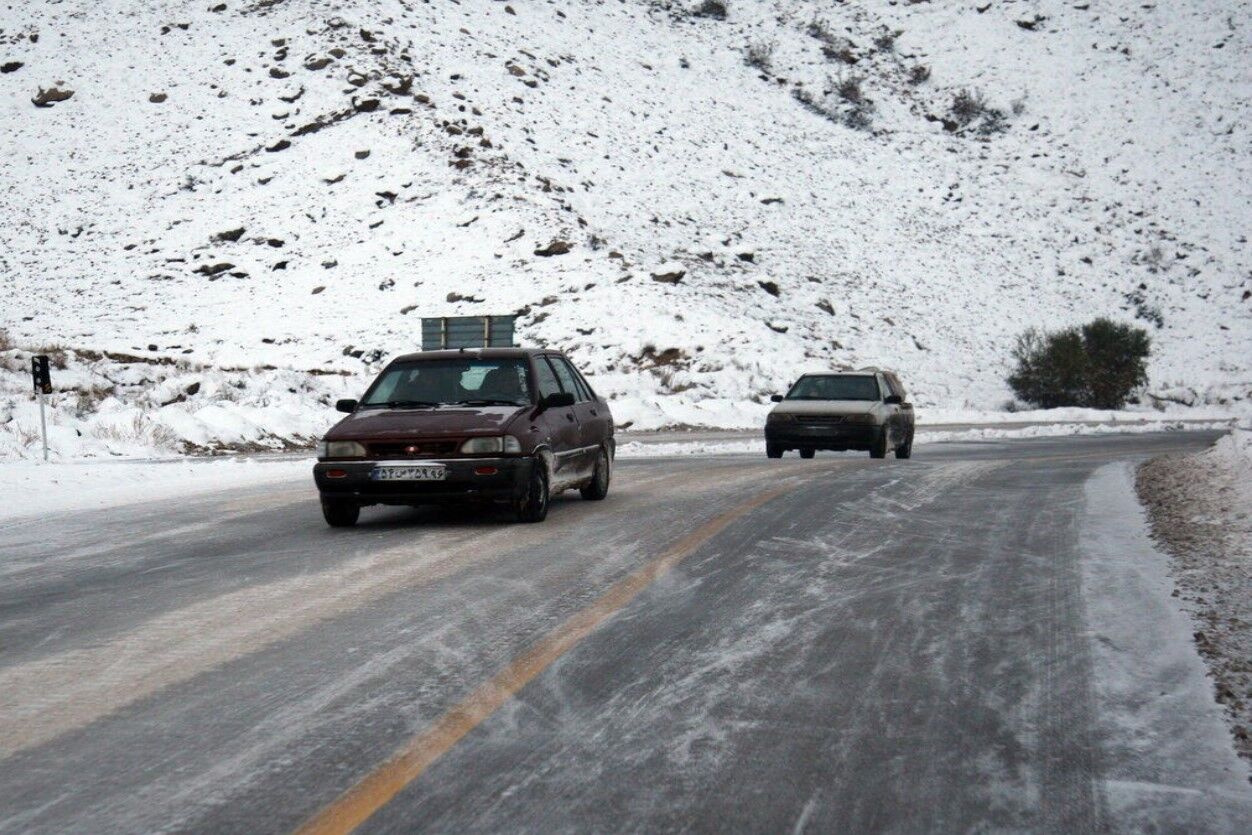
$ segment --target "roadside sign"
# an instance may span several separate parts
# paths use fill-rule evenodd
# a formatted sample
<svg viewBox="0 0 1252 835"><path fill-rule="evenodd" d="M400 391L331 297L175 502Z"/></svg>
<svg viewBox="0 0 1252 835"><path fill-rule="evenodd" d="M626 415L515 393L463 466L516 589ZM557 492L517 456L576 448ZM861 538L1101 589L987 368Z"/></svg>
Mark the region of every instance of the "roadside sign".
<svg viewBox="0 0 1252 835"><path fill-rule="evenodd" d="M39 399L41 432L43 445L43 458L46 462L49 457L45 411L44 396L52 393L52 388L50 376L50 364L48 355L33 355L31 365L33 387Z"/></svg>
<svg viewBox="0 0 1252 835"><path fill-rule="evenodd" d="M37 394L52 394L52 387L50 377L50 364L48 355L34 355L32 359L31 366L34 389Z"/></svg>

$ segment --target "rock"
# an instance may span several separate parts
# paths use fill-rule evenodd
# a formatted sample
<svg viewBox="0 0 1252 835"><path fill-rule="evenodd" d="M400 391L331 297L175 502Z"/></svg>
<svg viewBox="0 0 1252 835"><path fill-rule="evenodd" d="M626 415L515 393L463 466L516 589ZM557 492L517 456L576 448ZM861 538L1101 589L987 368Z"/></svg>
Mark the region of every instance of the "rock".
<svg viewBox="0 0 1252 835"><path fill-rule="evenodd" d="M343 59L346 55L346 51L340 47L336 47L328 50L330 55L337 59Z"/></svg>
<svg viewBox="0 0 1252 835"><path fill-rule="evenodd" d="M211 240L216 243L227 242L237 242L241 238L245 231L244 226L234 229L218 233L212 236Z"/></svg>
<svg viewBox="0 0 1252 835"><path fill-rule="evenodd" d="M195 382L186 387L185 392L188 396L193 396L199 393L201 389L201 382Z"/></svg>
<svg viewBox="0 0 1252 835"><path fill-rule="evenodd" d="M450 303L461 302L463 301L469 303L480 303L484 300L470 295L464 295L454 292L447 293L446 301Z"/></svg>
<svg viewBox="0 0 1252 835"><path fill-rule="evenodd" d="M399 312L403 315L406 315L419 307L416 305L408 305L401 308Z"/></svg>
<svg viewBox="0 0 1252 835"><path fill-rule="evenodd" d="M514 64L507 64L506 67L509 73L515 77L522 77L526 75L525 70Z"/></svg>
<svg viewBox="0 0 1252 835"><path fill-rule="evenodd" d="M836 315L833 306L829 300L824 299L816 303L817 308L832 316Z"/></svg>
<svg viewBox="0 0 1252 835"><path fill-rule="evenodd" d="M46 108L69 99L74 95L74 91L53 86L47 89L39 88L38 93L31 100L35 107Z"/></svg>
<svg viewBox="0 0 1252 835"><path fill-rule="evenodd" d="M270 238L265 242L270 246L275 248L279 248L284 246L286 242L281 239L274 238Z"/></svg>
<svg viewBox="0 0 1252 835"><path fill-rule="evenodd" d="M288 265L288 261L284 260L275 263L272 268L272 271L282 270L286 270Z"/></svg>
<svg viewBox="0 0 1252 835"><path fill-rule="evenodd" d="M270 77L276 79L284 79L290 77L291 73L275 66L269 70Z"/></svg>
<svg viewBox="0 0 1252 835"><path fill-rule="evenodd" d="M685 276L686 270L675 270L661 273L651 273L652 280L662 283L673 284L680 283Z"/></svg>
<svg viewBox="0 0 1252 835"><path fill-rule="evenodd" d="M10 61L0 65L0 73L7 74L14 72L24 66L24 63L20 61Z"/></svg>
<svg viewBox="0 0 1252 835"><path fill-rule="evenodd" d="M380 103L378 99L364 99L354 103L355 110L358 112L365 113L373 112L378 109Z"/></svg>
<svg viewBox="0 0 1252 835"><path fill-rule="evenodd" d="M306 69L312 71L320 71L332 63L333 59L329 57L321 57L307 60L303 66Z"/></svg>
<svg viewBox="0 0 1252 835"><path fill-rule="evenodd" d="M772 281L758 281L758 285L764 290L772 296L777 297L781 296L780 289L776 283Z"/></svg>
<svg viewBox="0 0 1252 835"><path fill-rule="evenodd" d="M316 286L311 292L312 295L320 294L326 289L325 286Z"/></svg>
<svg viewBox="0 0 1252 835"><path fill-rule="evenodd" d="M224 262L213 264L203 264L194 271L197 273L202 274L210 277L219 275L235 268L234 263Z"/></svg>
<svg viewBox="0 0 1252 835"><path fill-rule="evenodd" d="M220 3L210 8L210 12L219 13L225 11L228 6L224 3Z"/></svg>
<svg viewBox="0 0 1252 835"><path fill-rule="evenodd" d="M370 150L366 149L367 150L359 150L354 153L354 157L358 160L363 160L368 158L371 154Z"/></svg>
<svg viewBox="0 0 1252 835"><path fill-rule="evenodd" d="M151 93L148 99L150 103L159 104L164 103L167 99L167 93Z"/></svg>
<svg viewBox="0 0 1252 835"><path fill-rule="evenodd" d="M736 257L741 261L751 263L755 263L755 253L749 252L745 252L741 253L738 253Z"/></svg>
<svg viewBox="0 0 1252 835"><path fill-rule="evenodd" d="M277 152L285 150L291 146L291 141L283 139L270 146L266 147L266 151L271 152Z"/></svg>
<svg viewBox="0 0 1252 835"><path fill-rule="evenodd" d="M321 266L326 269L332 269L337 267L338 263L336 259L329 259L322 262Z"/></svg>
<svg viewBox="0 0 1252 835"><path fill-rule="evenodd" d="M548 257L570 253L572 245L565 241L557 239L553 239L546 247L541 247L533 251L534 255L542 257Z"/></svg>
<svg viewBox="0 0 1252 835"><path fill-rule="evenodd" d="M788 326L779 324L772 322L766 322L767 327L777 333L784 334L788 332L789 328Z"/></svg>

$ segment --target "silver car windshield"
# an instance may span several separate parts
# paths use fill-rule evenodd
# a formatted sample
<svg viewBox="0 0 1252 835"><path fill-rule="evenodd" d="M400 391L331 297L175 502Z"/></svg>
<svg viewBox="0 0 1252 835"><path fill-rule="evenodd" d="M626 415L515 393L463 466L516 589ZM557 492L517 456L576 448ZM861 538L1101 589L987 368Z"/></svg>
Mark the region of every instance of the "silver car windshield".
<svg viewBox="0 0 1252 835"><path fill-rule="evenodd" d="M877 401L881 397L876 377L868 375L815 375L801 378L786 396L786 400L824 400L843 401L852 400Z"/></svg>

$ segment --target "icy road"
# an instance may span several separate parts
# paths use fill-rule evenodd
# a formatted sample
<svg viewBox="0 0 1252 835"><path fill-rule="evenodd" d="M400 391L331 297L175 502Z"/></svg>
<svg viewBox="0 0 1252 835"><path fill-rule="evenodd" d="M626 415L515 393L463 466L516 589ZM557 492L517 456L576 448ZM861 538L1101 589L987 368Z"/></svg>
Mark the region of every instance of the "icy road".
<svg viewBox="0 0 1252 835"><path fill-rule="evenodd" d="M0 832L315 832L618 831L905 832L973 830L1237 832L1252 818L1252 789L1215 706L1185 618L1171 603L1164 559L1148 542L1130 484L1131 464L1154 454L1202 447L1211 432L928 445L910 462L829 455L809 461L738 457L622 460L608 501L558 500L545 524L522 526L465 512L373 508L353 531L324 527L310 480L0 525Z"/></svg>

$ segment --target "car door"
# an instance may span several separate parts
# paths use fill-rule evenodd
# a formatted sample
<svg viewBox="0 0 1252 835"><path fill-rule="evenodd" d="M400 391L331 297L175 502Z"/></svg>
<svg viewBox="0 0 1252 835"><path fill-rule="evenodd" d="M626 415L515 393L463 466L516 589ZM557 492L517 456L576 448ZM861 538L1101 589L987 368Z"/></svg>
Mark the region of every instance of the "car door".
<svg viewBox="0 0 1252 835"><path fill-rule="evenodd" d="M578 426L578 434L577 447L569 459L572 470L582 475L589 475L594 464L594 422L597 416L592 414L595 404L590 400L590 391L580 384L575 371L565 358L559 355L549 355L547 358L551 363L563 391L573 394L575 399L574 418Z"/></svg>
<svg viewBox="0 0 1252 835"><path fill-rule="evenodd" d="M612 415L607 403L596 394L580 371L566 359L574 374L575 380L586 401L584 409L578 416L580 420L584 445L594 447L608 446L611 455L612 445L611 443L614 429ZM594 461L595 452L594 448L591 452Z"/></svg>
<svg viewBox="0 0 1252 835"><path fill-rule="evenodd" d="M899 412L901 435L901 442L908 443L915 430L915 414L912 404L907 401L907 394L898 377L893 372L884 375L893 393L899 396L902 401Z"/></svg>
<svg viewBox="0 0 1252 835"><path fill-rule="evenodd" d="M576 480L578 476L577 462L573 460L580 446L580 433L573 406L547 409L538 416L547 443L554 457L552 472L554 483L549 486L558 490L564 482ZM537 393L540 399L563 390L555 371L545 355L534 356Z"/></svg>
<svg viewBox="0 0 1252 835"><path fill-rule="evenodd" d="M884 425L888 433L888 450L898 444L903 443L903 434L901 430L900 419L901 407L896 404L884 403L883 407L886 411L887 416ZM885 375L879 373L878 380L882 399L885 401L894 394Z"/></svg>

